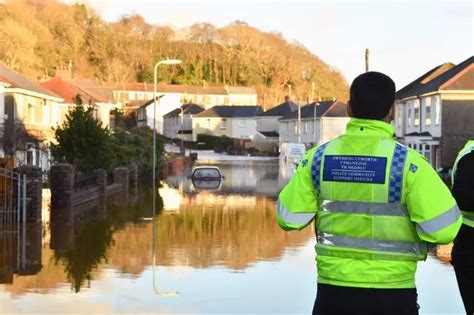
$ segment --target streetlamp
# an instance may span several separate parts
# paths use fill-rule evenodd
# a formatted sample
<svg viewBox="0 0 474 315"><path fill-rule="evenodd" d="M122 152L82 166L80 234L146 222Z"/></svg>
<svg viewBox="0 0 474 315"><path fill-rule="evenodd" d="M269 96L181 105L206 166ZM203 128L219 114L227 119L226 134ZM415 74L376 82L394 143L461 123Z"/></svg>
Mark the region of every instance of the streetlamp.
<svg viewBox="0 0 474 315"><path fill-rule="evenodd" d="M316 140L316 126L317 110L317 106L320 105L319 102L316 102L314 108L314 114L313 131L313 141L314 145L317 145Z"/></svg>
<svg viewBox="0 0 474 315"><path fill-rule="evenodd" d="M153 163L153 172L152 170L153 178L153 199L152 214L153 212L152 221L152 258L153 280L153 288L155 292L160 295L176 296L180 293L172 292L167 292L163 293L158 291L155 281L155 274L156 256L155 251L156 235L156 222L155 218L156 214L156 121L157 93L157 71L159 66L163 64L166 65L175 65L183 63L181 60L173 59L165 59L167 60L162 60L156 63L154 67L154 79L153 102Z"/></svg>
<svg viewBox="0 0 474 315"><path fill-rule="evenodd" d="M153 167L153 187L155 192L156 172L156 118L157 96L157 72L158 68L161 64L168 65L176 65L181 63L181 60L173 59L165 59L167 60L162 60L156 63L154 67L154 80L153 103L153 163L152 161ZM154 195L153 206L153 214L155 214L155 197Z"/></svg>

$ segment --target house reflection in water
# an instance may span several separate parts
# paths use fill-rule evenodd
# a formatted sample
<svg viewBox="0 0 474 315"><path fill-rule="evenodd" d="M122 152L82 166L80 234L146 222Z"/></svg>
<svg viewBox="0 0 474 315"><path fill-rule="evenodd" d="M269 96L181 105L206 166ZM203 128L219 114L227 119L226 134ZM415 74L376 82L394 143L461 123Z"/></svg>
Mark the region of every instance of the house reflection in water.
<svg viewBox="0 0 474 315"><path fill-rule="evenodd" d="M35 254L40 267L34 271L39 274L33 277L17 277L12 284L0 288L15 295L25 294L31 290L46 293L58 290L68 283L74 293L94 286L94 281L101 281L101 274L107 269L117 270L116 277L146 277L145 270L152 265L152 249L154 244L157 265L163 267L180 267L207 268L213 266L221 266L227 269L242 271L260 261L279 260L288 249L302 246L315 235L311 229L298 233L284 233L276 224L274 211L279 179L278 164L258 165L238 165L218 165L226 179L218 191L195 191L186 174L165 180L159 191L158 205L159 213L155 222L156 241L153 245L153 221L142 220L151 216L152 195L150 190L131 191L129 200L114 198L108 201L105 209L96 206L75 210L72 215L44 222L44 231L29 229L32 239L27 253ZM15 255L16 251L2 251L2 261ZM12 268L11 263L8 268L2 267L3 278L4 270ZM41 270L41 260L44 265Z"/></svg>

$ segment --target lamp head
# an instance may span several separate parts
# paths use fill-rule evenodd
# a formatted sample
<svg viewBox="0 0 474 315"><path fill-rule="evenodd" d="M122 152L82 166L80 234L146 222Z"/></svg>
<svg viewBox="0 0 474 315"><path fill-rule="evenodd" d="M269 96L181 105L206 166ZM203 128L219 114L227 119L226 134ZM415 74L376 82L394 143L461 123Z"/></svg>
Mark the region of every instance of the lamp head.
<svg viewBox="0 0 474 315"><path fill-rule="evenodd" d="M175 59L166 59L161 62L162 64L171 65L181 64L182 62L181 60Z"/></svg>

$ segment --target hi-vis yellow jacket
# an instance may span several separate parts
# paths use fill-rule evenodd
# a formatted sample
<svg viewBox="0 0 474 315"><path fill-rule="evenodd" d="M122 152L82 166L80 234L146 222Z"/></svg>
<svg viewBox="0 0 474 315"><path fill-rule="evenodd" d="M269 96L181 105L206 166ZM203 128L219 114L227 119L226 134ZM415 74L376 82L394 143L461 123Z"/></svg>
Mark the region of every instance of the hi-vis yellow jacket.
<svg viewBox="0 0 474 315"><path fill-rule="evenodd" d="M447 244L455 238L462 221L460 212L449 190L423 156L393 140L394 127L382 121L357 119L353 118L349 123L345 134L334 140L308 151L288 184L280 193L277 208L277 221L284 230L301 230L315 220L317 237L316 254L319 283L343 286L375 288L415 288L415 274L417 262L426 258L429 243Z"/></svg>
<svg viewBox="0 0 474 315"><path fill-rule="evenodd" d="M453 185L454 185L457 168L459 162L464 156L473 152L474 152L474 140L469 140L466 144L464 148L459 152L454 164L452 174L452 181ZM472 212L465 211L461 211L463 215L463 223L469 226L474 228L474 213Z"/></svg>

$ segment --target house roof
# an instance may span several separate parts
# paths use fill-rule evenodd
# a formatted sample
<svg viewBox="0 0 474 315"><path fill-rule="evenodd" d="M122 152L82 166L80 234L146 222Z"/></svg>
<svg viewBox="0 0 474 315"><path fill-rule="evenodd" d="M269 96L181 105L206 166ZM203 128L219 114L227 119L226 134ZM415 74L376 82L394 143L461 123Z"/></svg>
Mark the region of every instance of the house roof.
<svg viewBox="0 0 474 315"><path fill-rule="evenodd" d="M200 106L195 104L189 103L191 104L185 104L180 107L173 110L163 116L164 118L177 117L179 116L181 112L181 107L182 109L184 114L188 114L195 115L200 113L205 110Z"/></svg>
<svg viewBox="0 0 474 315"><path fill-rule="evenodd" d="M257 116L263 112L262 107L257 105L247 106L227 106L221 105L223 106L215 106L196 115L195 117L221 117L225 118L252 117Z"/></svg>
<svg viewBox="0 0 474 315"><path fill-rule="evenodd" d="M94 79L77 79L73 81L75 85L76 85L83 89L89 91L87 92L92 93L107 102L115 102L115 100L113 90L111 87L102 85L101 83Z"/></svg>
<svg viewBox="0 0 474 315"><path fill-rule="evenodd" d="M45 96L51 98L60 99L60 97L52 92L47 90L40 85L40 83L29 79L3 64L4 63L0 63L0 81L10 84L10 88L17 88L31 91Z"/></svg>
<svg viewBox="0 0 474 315"><path fill-rule="evenodd" d="M474 89L474 82L466 77L466 75L472 77L474 76L474 56L471 56L464 61L457 65L450 63L445 63L434 68L424 74L406 86L399 90L396 94L396 99L402 99L440 90L448 90L453 89L457 90L464 89L470 90Z"/></svg>
<svg viewBox="0 0 474 315"><path fill-rule="evenodd" d="M104 102L108 101L99 96L77 85L75 82L67 80L59 76L55 76L55 77L48 81L41 83L42 87L58 95L64 99L65 103L69 103L71 104L75 103L75 98L78 94L80 96L84 104L92 104Z"/></svg>
<svg viewBox="0 0 474 315"><path fill-rule="evenodd" d="M213 95L243 94L256 94L255 88L251 87L238 87L210 86L202 87L204 86L183 85L167 84L163 84L161 83L157 85L157 92L164 93L173 93ZM153 92L154 88L154 84L143 82L126 82L118 84L113 88L116 90L132 91L145 92Z"/></svg>
<svg viewBox="0 0 474 315"><path fill-rule="evenodd" d="M296 110L297 110L298 106L298 105L290 101L288 101L280 104L270 109L259 115L259 116L263 116L270 117L268 116L276 117L274 116L281 117L287 115Z"/></svg>
<svg viewBox="0 0 474 315"><path fill-rule="evenodd" d="M347 113L346 104L338 100L332 100L330 101L314 102L301 107L301 119L314 118L315 114L315 105L316 107L316 117L348 117ZM282 117L280 120L293 120L298 119L298 110L296 110Z"/></svg>
<svg viewBox="0 0 474 315"><path fill-rule="evenodd" d="M259 131L261 132L258 132L266 137L279 137L279 133L277 132Z"/></svg>

